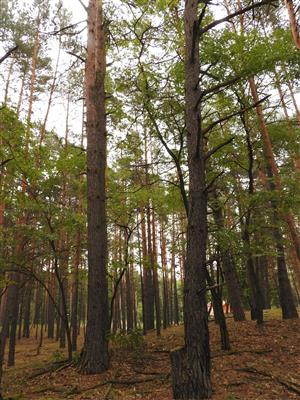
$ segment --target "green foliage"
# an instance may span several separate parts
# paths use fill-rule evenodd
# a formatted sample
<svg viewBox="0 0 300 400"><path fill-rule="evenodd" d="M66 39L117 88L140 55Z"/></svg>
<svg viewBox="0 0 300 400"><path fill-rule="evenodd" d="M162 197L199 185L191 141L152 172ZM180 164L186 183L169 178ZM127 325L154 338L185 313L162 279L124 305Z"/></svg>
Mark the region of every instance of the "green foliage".
<svg viewBox="0 0 300 400"><path fill-rule="evenodd" d="M55 362L59 362L63 360L64 360L65 356L64 356L63 352L57 349L57 350L54 351L52 355L52 360Z"/></svg>
<svg viewBox="0 0 300 400"><path fill-rule="evenodd" d="M133 331L126 334L121 332L114 335L112 334L108 335L108 338L112 344L123 349L134 353L138 353L142 352L145 346L145 342L144 337L142 331L138 330Z"/></svg>

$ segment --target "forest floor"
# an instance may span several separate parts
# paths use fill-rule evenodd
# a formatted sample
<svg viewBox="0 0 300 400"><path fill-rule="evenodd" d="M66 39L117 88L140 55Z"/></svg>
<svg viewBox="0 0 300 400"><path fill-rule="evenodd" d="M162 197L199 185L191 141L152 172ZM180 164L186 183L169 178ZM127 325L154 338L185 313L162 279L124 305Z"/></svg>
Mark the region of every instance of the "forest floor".
<svg viewBox="0 0 300 400"><path fill-rule="evenodd" d="M124 343L116 342L111 346L111 367L109 371L100 375L87 376L79 374L75 367L66 365L61 359L65 355L59 351L57 342L45 339L40 355L37 355L37 342L33 339L23 339L18 343L16 351L16 367L5 369L3 380L3 393L5 400L38 399L48 400L61 399L127 400L131 399L154 400L172 400L169 351L183 344L183 326L177 326L165 329L159 339L153 331L146 336L144 343L139 344L129 343L129 349ZM258 329L255 323L248 321L237 323L231 318L227 319L231 342L231 351L220 351L218 327L213 322L209 322L212 353L212 368L213 400L280 400L300 398L300 320L281 321L274 310L266 313L267 319L262 329Z"/></svg>

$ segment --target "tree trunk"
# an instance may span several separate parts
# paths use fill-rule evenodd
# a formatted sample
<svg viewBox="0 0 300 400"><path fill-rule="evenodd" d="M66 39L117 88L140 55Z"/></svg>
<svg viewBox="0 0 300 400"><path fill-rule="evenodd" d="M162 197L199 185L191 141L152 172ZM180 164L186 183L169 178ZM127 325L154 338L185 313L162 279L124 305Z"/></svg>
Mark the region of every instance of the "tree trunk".
<svg viewBox="0 0 300 400"><path fill-rule="evenodd" d="M186 0L184 18L185 38L185 107L189 177L189 208L187 238L187 253L184 292L184 311L185 345L182 349L171 353L173 395L175 399L203 399L210 398L212 393L210 373L211 369L207 310L205 290L206 284L206 253L207 231L207 201L205 163L205 139L201 131L201 119L199 103L200 94L199 81L200 71L199 46L198 1L192 0Z"/></svg>
<svg viewBox="0 0 300 400"><path fill-rule="evenodd" d="M165 227L165 223L163 217L161 217L160 222L160 237L161 259L162 270L163 288L163 329L166 329L170 322L169 319L169 306L168 287L168 283L167 262L166 252Z"/></svg>
<svg viewBox="0 0 300 400"><path fill-rule="evenodd" d="M242 300L241 291L233 256L232 257L230 248L224 248L224 245L220 245L220 248L223 270L228 289L228 293L230 304L232 308L234 319L236 321L245 321L245 316L242 304ZM213 216L217 227L220 231L224 230L224 220L221 206L220 206L216 190L213 194L214 199L214 203L212 208L213 212Z"/></svg>
<svg viewBox="0 0 300 400"><path fill-rule="evenodd" d="M133 310L132 295L132 291L131 278L130 274L129 265L128 265L125 273L126 283L126 306L127 332L131 332L133 329Z"/></svg>
<svg viewBox="0 0 300 400"><path fill-rule="evenodd" d="M154 295L155 301L156 323L156 327L157 335L159 336L161 332L161 317L160 296L159 284L158 273L157 252L156 234L155 221L155 215L153 211L152 214L152 249L151 262L153 270L153 281Z"/></svg>
<svg viewBox="0 0 300 400"><path fill-rule="evenodd" d="M107 234L106 211L106 124L105 97L105 87L104 89L106 64L105 57L105 35L101 0L90 0L88 10L88 42L86 68L87 127L87 177L88 197L87 201L88 217L88 302L86 336L80 362L82 372L89 374L99 373L105 371L109 365L107 334L109 330L108 286L106 274L107 262Z"/></svg>
<svg viewBox="0 0 300 400"><path fill-rule="evenodd" d="M10 293L9 297L10 299L8 304L10 317L9 318L10 322L9 335L9 341L8 364L9 367L15 365L15 355L16 337L18 317L19 305L19 292L20 274L17 272L13 272L11 278L14 283L10 285L9 289Z"/></svg>
<svg viewBox="0 0 300 400"><path fill-rule="evenodd" d="M294 42L297 49L300 49L300 42L299 29L296 16L296 11L293 4L293 0L285 0L288 12L291 30Z"/></svg>
<svg viewBox="0 0 300 400"><path fill-rule="evenodd" d="M262 139L264 147L264 151L267 169L268 178L274 180L274 184L272 184L272 191L282 192L281 180L275 159L269 134L265 121L261 105L256 105L256 111L258 120ZM294 218L290 210L280 213L287 224L292 242L294 246L299 262L300 260L300 242L299 238L295 224ZM256 104L258 101L258 95L256 86L253 77L249 81L251 93L254 101ZM297 269L299 265L292 265ZM275 236L278 237L277 233Z"/></svg>
<svg viewBox="0 0 300 400"><path fill-rule="evenodd" d="M177 284L176 271L175 252L175 248L176 244L175 239L175 217L173 214L172 219L172 240L171 261L171 277L173 292L173 301L172 301L174 309L173 314L174 318L174 322L177 326L179 323L179 310L178 303Z"/></svg>
<svg viewBox="0 0 300 400"><path fill-rule="evenodd" d="M151 266L150 262L149 255L151 255L151 248L149 252L147 245L146 226L144 212L140 215L142 216L141 228L142 234L142 239L143 261L143 274L144 280L143 284L144 290L145 319L145 330L146 332L151 329L154 329L154 311L153 306L154 308L153 297L153 282ZM150 238L150 247L151 245L151 236ZM148 247L149 245L149 238L148 240ZM148 213L147 218L148 220Z"/></svg>
<svg viewBox="0 0 300 400"><path fill-rule="evenodd" d="M221 349L226 351L230 350L230 340L223 308L222 297L219 288L215 287L215 282L213 278L212 278L207 269L206 275L208 284L211 288L211 293L213 305L215 320L219 326L221 342Z"/></svg>
<svg viewBox="0 0 300 400"><path fill-rule="evenodd" d="M55 312L55 308L53 303L48 294L47 301L47 316L48 320L47 322L48 334L47 332L48 338L54 339L54 332ZM49 267L49 290L53 298L55 299L55 278L51 265L53 264L51 263Z"/></svg>
<svg viewBox="0 0 300 400"><path fill-rule="evenodd" d="M30 316L31 306L32 294L33 286L32 282L28 282L28 283L25 289L24 302L24 308L23 327L23 337L25 338L29 338L30 336Z"/></svg>
<svg viewBox="0 0 300 400"><path fill-rule="evenodd" d="M73 279L72 286L72 312L71 317L72 339L72 350L75 351L77 350L78 323L78 301L79 279L79 270L81 251L81 233L79 230L76 235L76 247L74 261Z"/></svg>

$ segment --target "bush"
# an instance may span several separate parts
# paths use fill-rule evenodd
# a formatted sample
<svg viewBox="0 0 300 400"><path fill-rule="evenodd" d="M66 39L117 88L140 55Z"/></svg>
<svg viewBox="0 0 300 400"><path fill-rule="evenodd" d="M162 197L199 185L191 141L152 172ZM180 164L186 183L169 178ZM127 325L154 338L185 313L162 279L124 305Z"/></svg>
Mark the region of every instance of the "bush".
<svg viewBox="0 0 300 400"><path fill-rule="evenodd" d="M135 330L130 332L126 334L121 332L113 335L111 333L108 338L111 342L112 343L116 345L116 346L127 350L127 351L138 352L142 351L144 349L145 345L144 337L142 331L138 330Z"/></svg>
<svg viewBox="0 0 300 400"><path fill-rule="evenodd" d="M52 357L54 361L55 362L59 362L63 360L64 359L64 355L63 354L60 350L55 350L57 351L53 352Z"/></svg>

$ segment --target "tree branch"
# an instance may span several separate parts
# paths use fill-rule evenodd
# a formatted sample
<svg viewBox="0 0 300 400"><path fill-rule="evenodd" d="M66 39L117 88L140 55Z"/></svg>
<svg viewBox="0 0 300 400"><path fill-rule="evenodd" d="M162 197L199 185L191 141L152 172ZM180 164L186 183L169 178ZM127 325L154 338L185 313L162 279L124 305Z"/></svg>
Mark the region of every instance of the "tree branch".
<svg viewBox="0 0 300 400"><path fill-rule="evenodd" d="M5 55L0 58L0 64L4 62L11 54L17 50L19 46L17 44L16 46L9 50Z"/></svg>
<svg viewBox="0 0 300 400"><path fill-rule="evenodd" d="M70 51L66 51L66 53L75 57L81 61L83 63L87 62L86 61L84 58L79 55L78 55L75 53Z"/></svg>
<svg viewBox="0 0 300 400"><path fill-rule="evenodd" d="M7 163L13 160L13 158L9 158L11 159L4 160L4 161L0 163L0 167L2 167Z"/></svg>
<svg viewBox="0 0 300 400"><path fill-rule="evenodd" d="M225 172L223 169L222 171L215 176L208 184L205 189L205 192L210 192L212 187L218 178L222 176Z"/></svg>
<svg viewBox="0 0 300 400"><path fill-rule="evenodd" d="M78 0L79 2L87 13L88 10L88 7L84 4L82 0Z"/></svg>
<svg viewBox="0 0 300 400"><path fill-rule="evenodd" d="M253 10L264 5L270 4L275 1L273 0L263 0L259 2L248 6L243 8L220 19L216 20L199 30L199 35L201 36L202 35L211 29L224 22L228 22L229 21L233 18L237 16L241 15L247 12L248 11Z"/></svg>
<svg viewBox="0 0 300 400"><path fill-rule="evenodd" d="M216 92L223 88L227 86L229 86L235 83L241 79L241 77L235 77L220 83L205 90L201 91L200 99L201 99L208 94Z"/></svg>
<svg viewBox="0 0 300 400"><path fill-rule="evenodd" d="M231 137L224 142L216 146L209 151L207 153L205 156L205 162L208 159L219 150L225 146L229 144L234 140L234 136L232 137Z"/></svg>
<svg viewBox="0 0 300 400"><path fill-rule="evenodd" d="M227 115L222 118L221 118L216 121L215 121L202 131L203 136L204 135L206 134L214 128L218 124L228 120L235 116L245 112L253 108L254 108L263 102L271 96L269 94L262 99L255 103L241 110L241 109L231 114Z"/></svg>

